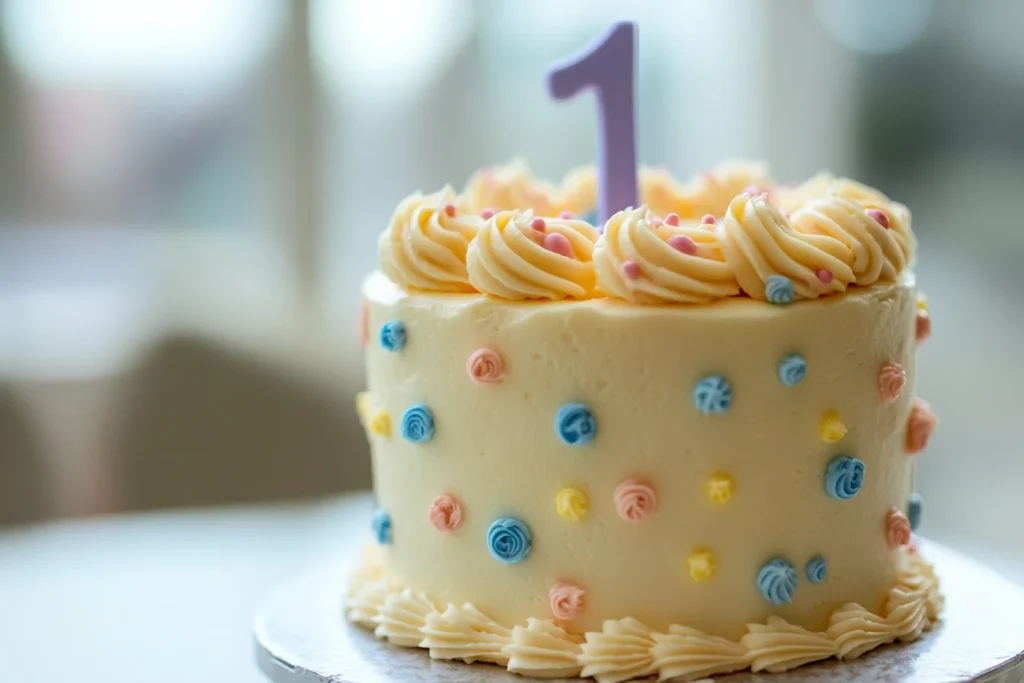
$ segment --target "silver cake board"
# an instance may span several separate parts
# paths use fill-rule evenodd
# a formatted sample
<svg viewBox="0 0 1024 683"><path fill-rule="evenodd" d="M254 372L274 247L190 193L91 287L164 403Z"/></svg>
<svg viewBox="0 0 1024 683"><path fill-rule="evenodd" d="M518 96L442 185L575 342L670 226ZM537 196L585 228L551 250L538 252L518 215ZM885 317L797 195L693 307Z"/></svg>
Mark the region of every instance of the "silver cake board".
<svg viewBox="0 0 1024 683"><path fill-rule="evenodd" d="M713 678L714 683L909 683L949 683L965 681L984 683L1017 683L1024 680L1024 590L969 558L933 542L922 541L922 553L935 565L946 600L943 616L934 629L912 644L883 647L851 662L826 661L779 674L746 672ZM531 680L508 672L496 666L432 660L425 649L399 647L375 638L371 632L347 623L342 614L343 593L351 563L348 557L315 569L281 588L258 612L254 625L256 659L260 668L273 683L524 683Z"/></svg>

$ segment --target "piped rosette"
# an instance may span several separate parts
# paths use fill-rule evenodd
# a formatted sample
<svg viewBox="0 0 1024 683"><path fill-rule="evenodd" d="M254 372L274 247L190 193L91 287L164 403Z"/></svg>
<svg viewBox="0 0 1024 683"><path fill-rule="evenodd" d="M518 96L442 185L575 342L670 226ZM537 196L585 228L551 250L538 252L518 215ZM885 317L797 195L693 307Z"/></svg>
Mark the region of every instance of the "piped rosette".
<svg viewBox="0 0 1024 683"><path fill-rule="evenodd" d="M593 250L600 233L586 221L567 218L543 218L535 216L532 210L522 211L501 211L488 219L469 248L467 262L470 282L479 292L510 300L543 299L552 300L589 298L595 285Z"/></svg>
<svg viewBox="0 0 1024 683"><path fill-rule="evenodd" d="M548 184L535 178L523 161L515 161L503 166L495 166L483 168L471 177L459 199L459 207L465 211L477 214L487 214L500 211L532 209L539 216L554 215L558 212L558 199L556 190Z"/></svg>
<svg viewBox="0 0 1024 683"><path fill-rule="evenodd" d="M678 211L681 217L698 219L705 215L709 215L719 218L724 215L732 200L741 193L748 192L752 194L769 193L775 192L774 183L765 164L747 161L735 161L720 164L711 170L696 177L680 189L684 207Z"/></svg>
<svg viewBox="0 0 1024 683"><path fill-rule="evenodd" d="M442 292L473 292L466 266L466 254L482 223L478 216L457 211L455 194L450 186L438 192L430 195L414 194L403 200L396 210L387 229L382 234L378 244L381 269L393 281L405 287Z"/></svg>
<svg viewBox="0 0 1024 683"><path fill-rule="evenodd" d="M796 298L815 298L821 294L844 291L856 276L848 263L851 259L850 249L841 241L829 235L809 234L798 231L791 222L770 200L767 194L752 195L743 192L731 201L719 229L725 260L745 292L754 299L767 300L766 284L770 278L781 276L791 281Z"/></svg>
<svg viewBox="0 0 1024 683"><path fill-rule="evenodd" d="M599 290L609 296L638 304L703 303L738 294L738 285L723 257L718 237L714 231L705 227L681 225L678 216L671 215L665 220L657 218L645 207L618 212L610 218L595 248L594 260Z"/></svg>

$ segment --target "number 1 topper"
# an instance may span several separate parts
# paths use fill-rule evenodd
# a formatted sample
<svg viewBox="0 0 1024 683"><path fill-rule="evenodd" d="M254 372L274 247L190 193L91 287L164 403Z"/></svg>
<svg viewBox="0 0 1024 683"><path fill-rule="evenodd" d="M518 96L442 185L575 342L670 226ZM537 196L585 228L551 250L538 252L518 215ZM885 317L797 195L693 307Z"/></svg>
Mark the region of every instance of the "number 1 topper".
<svg viewBox="0 0 1024 683"><path fill-rule="evenodd" d="M547 78L549 93L556 100L570 99L586 88L594 89L598 105L598 222L602 226L614 212L637 205L637 164L635 122L636 99L635 90L637 29L635 22L623 21L613 24L591 44L568 58L549 67Z"/></svg>

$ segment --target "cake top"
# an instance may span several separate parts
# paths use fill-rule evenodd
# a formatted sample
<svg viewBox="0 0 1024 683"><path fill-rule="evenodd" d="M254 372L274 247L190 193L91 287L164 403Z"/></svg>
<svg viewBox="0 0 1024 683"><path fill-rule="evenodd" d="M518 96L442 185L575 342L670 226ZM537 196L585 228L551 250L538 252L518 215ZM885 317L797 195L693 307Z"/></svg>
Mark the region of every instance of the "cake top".
<svg viewBox="0 0 1024 683"><path fill-rule="evenodd" d="M523 163L479 170L459 195L449 186L432 195L414 194L401 202L379 241L380 269L400 287L430 292L479 293L507 300L546 300L612 298L635 304L704 304L728 297L744 296L777 304L841 293L850 288L895 281L912 261L915 245L909 210L878 191L851 180L822 173L799 185L776 185L763 164L740 162L726 163L683 184L664 169L640 168L639 177L641 206L617 212L602 226L594 226L597 180L594 168L575 169L557 186L536 179Z"/></svg>

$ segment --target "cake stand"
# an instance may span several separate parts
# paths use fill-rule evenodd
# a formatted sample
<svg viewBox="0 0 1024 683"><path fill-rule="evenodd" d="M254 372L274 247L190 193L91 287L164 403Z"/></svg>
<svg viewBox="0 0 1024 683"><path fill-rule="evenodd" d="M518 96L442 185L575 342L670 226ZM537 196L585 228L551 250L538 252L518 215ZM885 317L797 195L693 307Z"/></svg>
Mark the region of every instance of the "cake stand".
<svg viewBox="0 0 1024 683"><path fill-rule="evenodd" d="M882 647L852 662L827 661L802 667L783 674L754 674L746 672L713 678L714 683L853 683L904 683L908 682L945 683L972 681L983 683L1017 683L1024 680L1024 590L969 558L933 542L922 541L922 551L935 565L946 601L942 617L934 629L912 644ZM426 650L399 647L375 638L371 632L347 623L342 614L343 593L352 558L360 554L353 551L349 556L317 568L281 588L259 611L254 623L256 659L260 668L273 683L522 683L532 680L490 665L431 660Z"/></svg>

